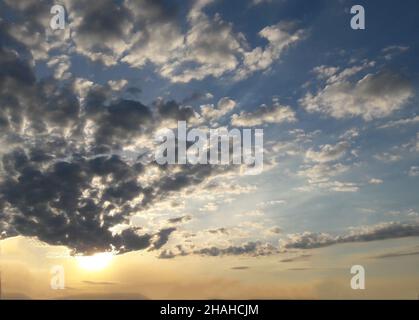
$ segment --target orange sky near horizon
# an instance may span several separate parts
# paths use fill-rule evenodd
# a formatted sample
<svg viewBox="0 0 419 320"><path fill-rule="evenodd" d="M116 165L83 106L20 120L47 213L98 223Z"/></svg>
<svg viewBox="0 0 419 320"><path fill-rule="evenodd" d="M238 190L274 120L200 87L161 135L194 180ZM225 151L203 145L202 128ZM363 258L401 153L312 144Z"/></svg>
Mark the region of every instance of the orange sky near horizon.
<svg viewBox="0 0 419 320"><path fill-rule="evenodd" d="M204 257L196 256L179 257L174 259L159 259L151 252L135 252L104 259L91 259L88 264L75 257L70 257L66 248L49 246L27 238L17 237L1 241L2 298L45 299L224 299L258 299L263 298L290 299L416 299L419 288L418 272L419 254L406 255L397 259L378 257L382 255L398 252L408 252L417 247L417 238L412 238L355 244L347 244L315 250L316 254L312 256L309 250L302 256L289 253L256 258L243 256ZM350 267L355 264L362 264L366 270L366 290L351 290L350 285ZM65 290L55 290L51 288L51 268L57 265L63 266L65 273Z"/></svg>

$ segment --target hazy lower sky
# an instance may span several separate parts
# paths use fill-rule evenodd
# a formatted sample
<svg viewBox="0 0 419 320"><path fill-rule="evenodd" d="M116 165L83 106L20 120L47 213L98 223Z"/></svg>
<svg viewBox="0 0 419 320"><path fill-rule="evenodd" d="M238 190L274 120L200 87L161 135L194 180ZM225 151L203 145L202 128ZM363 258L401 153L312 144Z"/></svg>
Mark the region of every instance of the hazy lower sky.
<svg viewBox="0 0 419 320"><path fill-rule="evenodd" d="M64 29L53 30L50 25L54 1L25 0L0 2L0 240L0 262L3 297L42 298L132 298L136 299L177 298L417 298L419 291L419 121L417 92L419 75L418 44L418 1L387 1L193 0L189 1L107 0L101 1L61 0L66 12ZM156 149L155 134L161 129L175 129L178 121L186 121L189 129L264 129L264 166L262 174L246 175L244 165L161 165L147 159ZM365 7L365 30L351 29L351 7L357 3ZM365 268L366 290L351 290L352 265L361 265ZM51 289L52 267L63 269L65 290Z"/></svg>

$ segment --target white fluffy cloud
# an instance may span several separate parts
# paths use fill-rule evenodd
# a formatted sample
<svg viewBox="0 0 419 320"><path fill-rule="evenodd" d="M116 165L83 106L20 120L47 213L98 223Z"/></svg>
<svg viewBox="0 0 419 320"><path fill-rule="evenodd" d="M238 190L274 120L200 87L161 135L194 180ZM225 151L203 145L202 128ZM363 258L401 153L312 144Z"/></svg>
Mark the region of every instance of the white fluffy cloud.
<svg viewBox="0 0 419 320"><path fill-rule="evenodd" d="M306 33L304 30L299 30L296 28L294 23L282 22L275 25L266 27L259 32L259 36L267 40L268 44L265 48L259 47L254 48L252 51L244 53L244 61L236 76L238 79L247 77L250 74L256 71L269 69L268 68L272 65L274 61L278 60L285 49L303 39Z"/></svg>
<svg viewBox="0 0 419 320"><path fill-rule="evenodd" d="M173 58L162 66L160 70L162 75L170 79L175 82L188 82L194 79L201 80L208 76L220 77L227 72L235 70L239 64L239 56L243 54L246 41L243 34L234 32L232 24L224 21L218 13L213 17L206 15L202 10L212 1L197 1L191 10L188 16L189 29L184 36L184 41L177 49Z"/></svg>
<svg viewBox="0 0 419 320"><path fill-rule="evenodd" d="M233 24L224 21L220 15L216 13L212 18L203 12L204 8L214 1L208 0L203 1L199 0L195 2L188 16L189 29L185 36L184 43L179 49L175 59L161 67L161 74L175 82L188 82L194 79L200 80L208 76L219 77L227 73L231 73L234 79L239 80L245 78L254 72L268 69L274 62L278 60L285 49L304 38L305 31L297 28L293 22L283 22L263 28L259 33L260 37L265 39L269 42L264 48L259 47L249 50L249 45L244 34L235 31Z"/></svg>
<svg viewBox="0 0 419 320"><path fill-rule="evenodd" d="M219 119L233 110L236 106L236 102L230 98L224 97L219 100L216 107L212 104L208 104L200 106L201 110L201 115L207 120L211 121L215 121Z"/></svg>
<svg viewBox="0 0 419 320"><path fill-rule="evenodd" d="M238 114L233 114L231 121L232 126L254 126L261 125L265 123L276 123L291 122L295 122L296 120L295 112L288 106L282 106L277 102L273 102L275 103L271 106L262 105L253 112L247 112L243 111Z"/></svg>
<svg viewBox="0 0 419 320"><path fill-rule="evenodd" d="M325 79L325 84L323 88L314 93L307 93L300 101L301 105L309 112L316 112L325 114L338 119L358 116L367 121L388 116L397 110L401 109L413 95L413 89L409 81L399 74L388 71L384 71L367 74L358 80L351 79L363 70L373 66L373 63L366 63L358 67L347 68L339 72L337 68L332 68L323 66L319 67L314 70L320 78Z"/></svg>
<svg viewBox="0 0 419 320"><path fill-rule="evenodd" d="M120 79L118 80L110 80L109 79L108 84L113 91L121 91L128 83L129 82L125 79Z"/></svg>

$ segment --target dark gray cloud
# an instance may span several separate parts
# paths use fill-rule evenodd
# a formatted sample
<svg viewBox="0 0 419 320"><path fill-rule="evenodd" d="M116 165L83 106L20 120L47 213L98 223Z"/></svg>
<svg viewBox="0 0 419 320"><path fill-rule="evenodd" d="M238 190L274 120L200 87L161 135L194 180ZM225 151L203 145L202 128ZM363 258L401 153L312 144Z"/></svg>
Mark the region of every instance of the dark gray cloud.
<svg viewBox="0 0 419 320"><path fill-rule="evenodd" d="M245 266L237 266L235 267L230 268L233 270L246 270L250 268L251 267Z"/></svg>
<svg viewBox="0 0 419 320"><path fill-rule="evenodd" d="M182 104L186 104L198 101L212 98L213 96L212 94L207 92L208 93L198 92L193 92L192 94L186 97L182 100Z"/></svg>
<svg viewBox="0 0 419 320"><path fill-rule="evenodd" d="M188 255L214 256L237 256L241 255L256 256L263 256L288 252L289 249L303 249L305 250L319 248L344 243L373 241L415 236L419 236L419 224L413 221L411 222L396 222L382 223L372 226L366 226L352 230L349 234L336 236L326 233L318 233L306 232L298 234L289 234L287 238L280 241L280 246L276 247L269 243L255 242L250 242L239 245L235 245L224 247L215 246L196 248L193 246L191 250L186 250L179 246L173 249L168 249L161 253L160 258L164 258L168 259ZM304 253L299 255L280 260L280 262L285 263L308 260L311 256L311 254ZM416 249L411 251L396 253L374 257L372 258L383 258L397 256L414 255L418 254ZM216 234L223 233L225 228L209 230L208 232ZM306 268L302 269L289 269L292 270L305 270Z"/></svg>
<svg viewBox="0 0 419 320"><path fill-rule="evenodd" d="M248 242L238 245L233 245L225 247L219 247L215 246L207 247L196 248L196 250L194 245L188 251L179 245L174 248L170 249L163 250L158 258L167 259L171 259L180 256L195 255L216 257L217 256L238 256L242 255L246 256L265 256L274 254L278 253L278 249L272 245L268 243L256 242Z"/></svg>
<svg viewBox="0 0 419 320"><path fill-rule="evenodd" d="M159 257L161 259L172 259L178 256L186 256L190 254L180 245L178 245L174 247L176 248L170 249L165 249L160 252Z"/></svg>
<svg viewBox="0 0 419 320"><path fill-rule="evenodd" d="M166 102L161 100L156 101L156 106L160 114L163 118L168 118L180 121L185 121L195 117L195 113L193 109L191 107L183 106L179 105L176 101L171 100Z"/></svg>
<svg viewBox="0 0 419 320"><path fill-rule="evenodd" d="M187 222L191 220L192 219L191 216L187 215L185 216L183 216L169 219L168 222L174 224Z"/></svg>
<svg viewBox="0 0 419 320"><path fill-rule="evenodd" d="M151 244L152 235L139 235L129 228L118 235L112 235L109 229L113 226L128 221L130 208L124 208L126 202L141 193L141 188L132 179L138 172L138 168L129 167L114 156L105 160L98 158L91 160L81 159L73 159L69 162L61 161L52 163L47 170L42 171L37 164L29 160L21 148L3 156L3 164L7 177L0 185L0 195L6 215L8 230L7 235L18 235L32 236L51 244L65 245L73 249L77 252L92 252L109 250L112 246L121 252L148 248ZM110 172L114 175L114 183L105 189L102 196L98 196L98 190L91 186L91 180L94 176L99 177ZM159 246L168 238L157 235ZM83 197L83 190L90 190L90 197ZM119 206L121 210L115 214L111 214L112 210Z"/></svg>
<svg viewBox="0 0 419 320"><path fill-rule="evenodd" d="M162 250L159 256L160 259L172 259L176 257L176 254L171 251L172 250L168 250L164 249L166 250Z"/></svg>
<svg viewBox="0 0 419 320"><path fill-rule="evenodd" d="M277 252L277 249L273 246L269 244L263 244L259 242L249 242L242 245L236 246L232 246L221 248L214 246L206 248L202 248L194 251L193 253L198 255L209 256L216 256L233 255L231 256L240 255L246 255L257 256L270 255Z"/></svg>
<svg viewBox="0 0 419 320"><path fill-rule="evenodd" d="M86 41L92 41L92 36L94 36L98 43L102 42L103 43L109 40L114 40L119 38L125 34L125 29L129 23L131 14L127 8L112 0L103 0L99 2L92 3L87 6L81 1L73 1L73 9L79 10L84 12L77 32L79 37L86 38ZM97 47L97 50L104 50L102 48Z"/></svg>
<svg viewBox="0 0 419 320"><path fill-rule="evenodd" d="M98 281L84 280L83 283L85 284L92 285L107 286L112 285L110 286L115 285L119 283L114 282L102 281Z"/></svg>
<svg viewBox="0 0 419 320"><path fill-rule="evenodd" d="M145 127L151 120L151 110L139 102L131 100L119 100L107 107L100 110L94 110L88 109L89 113L89 118L94 120L95 124L98 126L96 134L96 138L97 144L111 144L116 143L120 144L122 139L128 142L133 138L139 136L145 131Z"/></svg>
<svg viewBox="0 0 419 320"><path fill-rule="evenodd" d="M315 233L307 232L289 235L287 239L282 242L282 246L286 249L311 249L324 247L342 243L363 242L408 237L415 236L419 236L419 223L412 221L414 222L395 222L383 223L368 227L364 227L353 230L350 234L346 235L334 236L327 233Z"/></svg>
<svg viewBox="0 0 419 320"><path fill-rule="evenodd" d="M158 232L156 241L154 241L153 245L152 250L160 249L164 244L166 244L169 239L170 234L174 232L177 229L172 227L171 228L167 228L163 229Z"/></svg>
<svg viewBox="0 0 419 320"><path fill-rule="evenodd" d="M286 270L293 271L303 271L312 270L312 268L307 268L301 267L303 268L290 268Z"/></svg>
<svg viewBox="0 0 419 320"><path fill-rule="evenodd" d="M134 97L138 97L142 92L143 91L139 88L135 87L130 87L126 89L126 92L132 96Z"/></svg>
<svg viewBox="0 0 419 320"><path fill-rule="evenodd" d="M227 234L229 233L227 228L221 227L223 228L212 229L208 230L209 233L214 234Z"/></svg>
<svg viewBox="0 0 419 320"><path fill-rule="evenodd" d="M305 260L310 257L312 256L309 254L304 254L299 256L283 259L279 262L285 263L292 262L293 262L301 260Z"/></svg>

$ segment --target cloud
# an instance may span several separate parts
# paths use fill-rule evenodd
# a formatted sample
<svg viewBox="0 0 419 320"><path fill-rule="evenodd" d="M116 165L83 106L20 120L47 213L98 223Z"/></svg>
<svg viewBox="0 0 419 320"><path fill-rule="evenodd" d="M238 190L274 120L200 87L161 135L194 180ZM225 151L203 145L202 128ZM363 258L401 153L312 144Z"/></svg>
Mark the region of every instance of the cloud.
<svg viewBox="0 0 419 320"><path fill-rule="evenodd" d="M381 129L390 128L402 126L415 124L419 123L419 116L415 116L415 117L397 120L390 121L387 123L378 127L379 128Z"/></svg>
<svg viewBox="0 0 419 320"><path fill-rule="evenodd" d="M191 220L192 218L191 216L187 215L185 216L178 217L176 218L172 218L168 220L168 222L174 224L187 222Z"/></svg>
<svg viewBox="0 0 419 320"><path fill-rule="evenodd" d="M393 252L377 255L372 257L372 258L377 259L382 259L395 258L408 256L412 256L419 255L419 250L417 249L411 249L413 250L399 251Z"/></svg>
<svg viewBox="0 0 419 320"><path fill-rule="evenodd" d="M403 158L399 155L397 154L387 153L389 152L385 152L380 154L376 154L375 153L374 158L380 161L388 163L395 162L396 162L402 159Z"/></svg>
<svg viewBox="0 0 419 320"><path fill-rule="evenodd" d="M182 104L186 104L201 100L204 100L211 99L215 96L209 92L204 93L202 92L194 92L189 96L188 96L182 100Z"/></svg>
<svg viewBox="0 0 419 320"><path fill-rule="evenodd" d="M222 228L214 229L212 229L208 230L209 233L214 234L227 234L229 233L227 229L223 227Z"/></svg>
<svg viewBox="0 0 419 320"><path fill-rule="evenodd" d="M192 80L201 80L209 76L220 77L229 73L237 80L245 78L255 71L266 70L278 59L286 48L302 39L305 31L296 29L293 23L283 22L263 28L258 35L268 41L267 47L257 47L251 50L243 33L235 31L233 24L223 20L220 14L210 16L203 11L214 1L195 1L186 17L187 29L184 33L174 14L176 5L147 0L117 2L110 0L106 0L89 5L80 0L71 1L65 0L64 4L68 15L67 27L72 36L60 39L51 44L45 40L48 28L45 28L50 18L49 9L52 5L51 1L41 4L37 1L24 1L25 5L19 5L11 1L6 3L23 17L31 17L26 24L18 24L10 30L10 35L31 48L33 56L37 59L47 59L49 51L65 46L94 61L99 61L109 67L122 61L136 68L142 68L149 62L156 66L156 71L173 82L188 82Z"/></svg>
<svg viewBox="0 0 419 320"><path fill-rule="evenodd" d="M339 69L339 67L335 67L331 66L322 65L314 68L313 68L312 72L317 75L317 79L324 80L326 80L333 77L338 73Z"/></svg>
<svg viewBox="0 0 419 320"><path fill-rule="evenodd" d="M263 244L259 242L250 242L239 246L232 246L220 248L215 246L204 248L199 249L194 251L193 253L198 255L207 256L216 256L233 255L231 256L242 255L259 256L270 255L276 253L277 249L269 244Z"/></svg>
<svg viewBox="0 0 419 320"><path fill-rule="evenodd" d="M206 203L201 209L200 207L200 211L213 212L217 211L219 207L217 203L212 202L208 202L210 203Z"/></svg>
<svg viewBox="0 0 419 320"><path fill-rule="evenodd" d="M409 222L385 222L370 226L363 226L355 228L350 228L350 233L343 235L332 235L328 233L319 233L307 232L292 234L288 234L287 237L279 241L279 248L268 243L256 242L250 242L239 245L223 246L215 246L196 248L188 251L179 246L171 250L165 250L160 254L160 258L174 258L177 256L194 255L209 256L235 256L240 255L261 256L277 254L292 249L302 249L306 250L325 247L333 245L345 243L364 242L419 236L419 224L413 220ZM280 262L293 262L297 260L310 258L311 254L303 254L298 256L284 259Z"/></svg>
<svg viewBox="0 0 419 320"><path fill-rule="evenodd" d="M314 70L325 80L325 85L315 93L307 93L300 101L301 105L310 113L316 112L324 114L337 119L356 117L361 117L366 121L370 121L374 119L386 117L403 107L413 96L414 92L410 81L400 74L387 70L374 73L369 73L357 80L351 79L356 75L374 64L369 63L356 67L348 68L340 71L336 68L332 68L320 67Z"/></svg>
<svg viewBox="0 0 419 320"><path fill-rule="evenodd" d="M411 177L415 177L419 176L419 166L413 166L411 167L410 168L408 174Z"/></svg>
<svg viewBox="0 0 419 320"><path fill-rule="evenodd" d="M293 257L289 258L280 260L280 262L285 263L293 262L302 260L306 260L312 256L309 254L303 254L295 257Z"/></svg>
<svg viewBox="0 0 419 320"><path fill-rule="evenodd" d="M183 39L180 29L175 20L170 14L170 9L159 2L146 0L118 2L107 0L88 5L82 1L65 1L65 6L69 14L69 27L72 31L72 39L76 51L94 61L100 61L106 65L114 65L120 61L128 63L134 67L143 67L147 61L157 64L166 63L176 47L182 43Z"/></svg>
<svg viewBox="0 0 419 320"><path fill-rule="evenodd" d="M175 228L167 228L160 230L156 236L156 241L153 242L152 250L160 249L164 244L166 244L169 239L170 234L174 232L177 229Z"/></svg>
<svg viewBox="0 0 419 320"><path fill-rule="evenodd" d="M290 234L287 239L280 242L281 247L285 249L311 249L324 247L342 243L363 242L391 239L415 236L419 236L419 224L416 222L387 222L371 226L365 226L354 229L347 235L336 236L326 233L317 233L307 232L296 234Z"/></svg>
<svg viewBox="0 0 419 320"><path fill-rule="evenodd" d="M262 202L258 204L258 207L264 208L271 207L278 205L283 205L287 203L287 201L285 200L272 200L268 201Z"/></svg>
<svg viewBox="0 0 419 320"><path fill-rule="evenodd" d="M62 55L51 58L47 63L48 67L55 67L54 76L55 80L65 80L70 78L71 74L69 70L71 66L71 62L69 57L65 55Z"/></svg>
<svg viewBox="0 0 419 320"><path fill-rule="evenodd" d="M294 234L288 235L288 239L281 244L284 248L289 249L291 248L296 249L310 249L322 247L331 245L337 243L331 235L324 233L317 233L305 232L300 234Z"/></svg>
<svg viewBox="0 0 419 320"><path fill-rule="evenodd" d="M185 36L183 45L179 51L177 58L163 65L160 69L162 76L166 77L175 82L188 82L195 79L201 80L208 76L220 77L227 72L234 71L239 64L240 55L244 52L245 38L241 33L235 33L232 24L224 21L219 14L215 14L214 17L210 17L203 12L196 4L189 13L188 22L190 26ZM192 63L196 67L189 67ZM195 3L199 4L202 2L198 1Z"/></svg>
<svg viewBox="0 0 419 320"><path fill-rule="evenodd" d="M389 46L382 49L382 53L384 54L384 58L387 60L391 60L396 56L403 53L407 52L409 50L409 46L393 45L391 46Z"/></svg>
<svg viewBox="0 0 419 320"><path fill-rule="evenodd" d="M313 165L303 165L297 173L298 177L299 176L307 178L308 186L299 187L295 190L300 191L310 191L321 188L322 189L338 192L357 192L359 188L358 184L350 182L345 182L334 180L338 176L348 171L350 167L341 163L331 164L322 162L324 163L317 163Z"/></svg>
<svg viewBox="0 0 419 320"><path fill-rule="evenodd" d="M251 267L245 266L235 266L237 267L233 267L230 269L235 270L247 270Z"/></svg>
<svg viewBox="0 0 419 320"><path fill-rule="evenodd" d="M283 106L276 102L271 106L269 107L265 105L262 105L253 112L242 111L238 114L233 114L231 118L231 124L234 126L249 127L261 125L267 123L272 124L276 124L286 122L295 122L296 120L295 112L288 106Z"/></svg>
<svg viewBox="0 0 419 320"><path fill-rule="evenodd" d="M97 110L97 105L91 104L87 105L87 113L88 119L93 120L94 127L92 127L97 144L110 144L122 140L129 140L137 137L143 134L152 119L151 111L147 107L138 101L121 99L113 103L108 107L103 110Z"/></svg>
<svg viewBox="0 0 419 320"><path fill-rule="evenodd" d="M169 249L165 249L161 251L158 257L160 258L158 259L172 259L178 256L185 256L189 254L189 252L185 251L183 247L180 245L178 245L174 247L176 248Z"/></svg>
<svg viewBox="0 0 419 320"><path fill-rule="evenodd" d="M40 60L47 60L50 51L59 48L65 50L69 48L67 40L69 34L60 30L53 31L51 28L48 28L51 17L50 10L54 3L52 0L39 1L33 0L25 0L17 2L10 0L4 1L8 9L12 9L14 23L5 22L6 19L1 21L2 28L9 40L19 45L19 49L23 49L31 55L29 59Z"/></svg>
<svg viewBox="0 0 419 320"><path fill-rule="evenodd" d="M167 101L167 102L159 98L154 104L157 108L160 115L163 119L170 119L178 121L184 121L189 120L196 117L195 111L190 107L188 106L183 106L179 104L173 100Z"/></svg>
<svg viewBox="0 0 419 320"><path fill-rule="evenodd" d="M368 182L369 184L374 185L379 185L383 183L383 180L375 178L371 178Z"/></svg>
<svg viewBox="0 0 419 320"><path fill-rule="evenodd" d="M219 100L216 107L213 105L209 104L203 105L200 107L201 111L201 116L202 116L208 121L216 121L218 120L233 110L236 106L236 102L228 97L224 97Z"/></svg>
<svg viewBox="0 0 419 320"><path fill-rule="evenodd" d="M252 0L252 5L256 6L264 3L270 3L274 0Z"/></svg>
<svg viewBox="0 0 419 320"><path fill-rule="evenodd" d="M110 80L108 81L108 85L110 86L113 91L120 91L125 87L127 86L128 82L126 79L121 79L119 80Z"/></svg>
<svg viewBox="0 0 419 320"><path fill-rule="evenodd" d="M278 249L270 243L254 242L248 242L240 245L220 246L213 246L196 248L193 246L190 250L186 250L181 246L179 245L174 248L170 249L163 250L160 254L159 258L167 259L171 259L180 256L193 255L206 256L210 256L214 257L219 256L263 256L272 255L278 253Z"/></svg>
<svg viewBox="0 0 419 320"><path fill-rule="evenodd" d="M274 227L268 230L268 231L273 234L278 234L282 233L283 230L281 228L277 227Z"/></svg>
<svg viewBox="0 0 419 320"><path fill-rule="evenodd" d="M109 67L122 62L134 68L143 68L150 62L157 73L173 82L187 83L193 80L201 80L209 76L218 77L228 75L231 79L238 80L245 78L254 72L267 69L280 58L285 49L303 39L304 31L296 28L294 23L283 22L263 28L258 34L269 43L264 47L251 48L244 34L236 30L233 24L224 20L218 12L211 16L204 11L215 1L194 1L184 20L179 20L176 14L178 9L175 4L162 1L142 0L132 0L120 1L106 0L90 4L80 0L62 0L68 14L66 29L53 32L48 26L51 16L49 11L53 4L52 0L44 1L26 0L18 3L9 0L5 3L12 9L20 23L7 25L6 31L9 37L27 46L35 60L47 60L53 51L74 52L84 56L93 61L98 61ZM56 77L69 76L65 72L66 64L62 63L55 69Z"/></svg>
<svg viewBox="0 0 419 320"><path fill-rule="evenodd" d="M119 284L116 282L100 281L98 281L84 280L83 283L90 285L95 285L95 286L97 285L102 286L115 285Z"/></svg>
<svg viewBox="0 0 419 320"><path fill-rule="evenodd" d="M350 168L347 166L339 163L331 165L325 163L316 164L311 166L303 166L297 174L308 178L310 182L323 182L327 181L331 178L346 172Z"/></svg>
<svg viewBox="0 0 419 320"><path fill-rule="evenodd" d="M235 32L233 23L225 22L217 12L212 18L203 11L209 5L214 1L195 1L188 16L189 29L185 36L184 46L180 49L176 60L168 63L161 67L161 74L175 82L188 82L194 79L201 80L208 76L219 77L230 73L236 81L243 79L257 71L267 70L274 62L278 60L286 49L304 38L305 31L297 28L294 22L283 22L263 28L258 34L261 38L267 39L268 43L264 48L259 47L249 50L249 45L243 33ZM194 67L189 67L193 63Z"/></svg>
<svg viewBox="0 0 419 320"><path fill-rule="evenodd" d="M302 39L303 30L292 30L290 23L281 23L267 27L260 31L259 35L268 40L269 44L264 48L258 47L252 50L248 50L249 45L243 33L236 32L233 24L225 21L218 12L212 16L206 14L205 9L214 1L195 1L187 16L187 31L183 34L179 25L167 13L171 9L156 5L151 9L147 10L151 1L145 1L139 5L127 4L128 9L134 12L134 25L140 23L147 31L146 36L139 32L135 34L127 53L121 60L135 67L143 67L148 60L155 64L160 74L174 82L186 83L195 80L201 80L209 76L218 77L230 74L237 80L245 78L255 71L267 69L273 62L279 59L283 51L292 44Z"/></svg>
<svg viewBox="0 0 419 320"><path fill-rule="evenodd" d="M265 48L259 47L254 48L252 51L244 53L243 66L240 67L236 75L237 79L245 78L256 71L268 69L275 61L279 59L283 52L292 45L300 41L306 37L306 31L297 28L295 22L280 22L278 24L266 27L259 32L259 36L267 40L268 44Z"/></svg>
<svg viewBox="0 0 419 320"><path fill-rule="evenodd" d="M350 145L347 141L343 141L333 145L328 144L320 146L320 150L316 151L310 148L306 153L306 159L309 160L320 163L324 163L328 162L335 161L343 157L346 153Z"/></svg>

